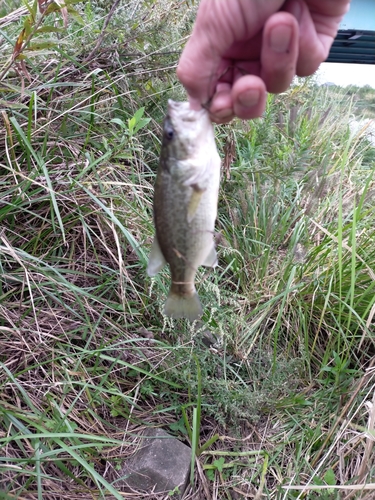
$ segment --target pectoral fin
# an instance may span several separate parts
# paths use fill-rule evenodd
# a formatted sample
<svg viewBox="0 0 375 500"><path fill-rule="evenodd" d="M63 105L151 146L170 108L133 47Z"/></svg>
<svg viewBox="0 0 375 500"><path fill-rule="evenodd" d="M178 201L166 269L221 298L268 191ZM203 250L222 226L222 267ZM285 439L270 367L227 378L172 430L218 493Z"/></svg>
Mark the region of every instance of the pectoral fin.
<svg viewBox="0 0 375 500"><path fill-rule="evenodd" d="M216 250L213 244L212 247L209 253L206 257L204 261L201 265L208 267L214 267L218 264L218 260Z"/></svg>
<svg viewBox="0 0 375 500"><path fill-rule="evenodd" d="M147 269L147 274L150 276L154 276L163 268L166 263L166 261L161 251L156 235L155 236L151 249Z"/></svg>
<svg viewBox="0 0 375 500"><path fill-rule="evenodd" d="M187 220L189 224L193 219L195 215L199 205L203 192L203 191L199 189L192 185L193 189L190 200L188 205Z"/></svg>

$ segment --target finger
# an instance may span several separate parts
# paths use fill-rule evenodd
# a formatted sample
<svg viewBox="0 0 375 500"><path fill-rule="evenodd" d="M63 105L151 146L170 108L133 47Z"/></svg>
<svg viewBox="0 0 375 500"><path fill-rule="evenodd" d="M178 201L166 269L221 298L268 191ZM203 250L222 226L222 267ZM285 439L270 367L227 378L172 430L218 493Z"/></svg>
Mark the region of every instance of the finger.
<svg viewBox="0 0 375 500"><path fill-rule="evenodd" d="M218 123L226 123L235 117L234 106L232 91L234 83L245 75L260 75L260 61L252 61L240 60L238 61L228 61L228 64L231 64L228 71L225 71L217 84L215 93L211 101L209 110L211 115L212 120ZM246 92L248 90L250 94L254 89L248 89L240 86L238 90ZM255 93L259 93L258 80L255 81ZM243 96L243 100L247 100L247 104L249 103L250 95ZM264 86L261 86L261 92L264 92ZM250 80L250 86L254 81L254 80ZM235 94L235 98L237 99L237 94Z"/></svg>
<svg viewBox="0 0 375 500"><path fill-rule="evenodd" d="M177 77L184 86L190 98L201 103L206 103L212 94L217 80L217 74L220 63L220 58L216 51L214 51L205 33L203 33L199 36L192 36L186 45L177 67Z"/></svg>
<svg viewBox="0 0 375 500"><path fill-rule="evenodd" d="M348 3L340 1L330 2L322 2L312 5L310 10L305 0L287 0L283 7L284 10L293 14L298 19L300 35L299 42L299 54L296 69L298 76L307 76L313 74L318 68L320 64L326 60L340 22L347 9ZM336 5L335 9L331 8Z"/></svg>
<svg viewBox="0 0 375 500"><path fill-rule="evenodd" d="M299 31L298 22L292 14L284 12L278 12L269 18L265 25L263 33L263 42L261 56L261 75L269 92L278 93L285 91L289 86L295 75L298 56Z"/></svg>
<svg viewBox="0 0 375 500"><path fill-rule="evenodd" d="M213 99L209 110L211 119L217 123L228 123L236 116L242 119L251 119L260 117L265 110L267 93L265 85L262 79L253 75L247 75L239 78L234 82L233 86L224 83L218 84L218 90Z"/></svg>
<svg viewBox="0 0 375 500"><path fill-rule="evenodd" d="M233 85L231 93L233 105L234 114L241 119L250 119L260 117L265 110L267 93L265 84L263 80L257 76L253 75L245 75L235 81Z"/></svg>
<svg viewBox="0 0 375 500"><path fill-rule="evenodd" d="M217 85L215 94L212 99L209 109L210 116L212 120L217 123L227 123L233 119L234 117L233 105L231 93L232 86L231 83L220 82Z"/></svg>
<svg viewBox="0 0 375 500"><path fill-rule="evenodd" d="M318 68L321 63L325 60L328 55L330 45L328 41L324 46L319 39L309 10L306 4L303 0L288 0L283 7L285 11L297 13L299 20L299 27L301 35L299 41L299 53L296 67L296 71L299 76L307 76L313 74Z"/></svg>

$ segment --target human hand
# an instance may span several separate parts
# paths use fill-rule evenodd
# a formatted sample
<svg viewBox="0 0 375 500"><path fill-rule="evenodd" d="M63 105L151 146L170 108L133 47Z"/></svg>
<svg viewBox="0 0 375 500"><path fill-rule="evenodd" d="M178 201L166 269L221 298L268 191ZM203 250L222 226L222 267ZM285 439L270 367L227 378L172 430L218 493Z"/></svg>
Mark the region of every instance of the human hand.
<svg viewBox="0 0 375 500"><path fill-rule="evenodd" d="M192 109L200 109L201 105L207 106L212 120L218 123L226 123L236 116L243 119L249 119L261 116L265 108L267 92L278 93L285 91L289 86L294 76L307 76L313 74L328 56L331 45L336 35L340 21L349 8L350 0L257 0L202 0L198 12L192 34L181 56L177 70L178 77L187 90Z"/></svg>

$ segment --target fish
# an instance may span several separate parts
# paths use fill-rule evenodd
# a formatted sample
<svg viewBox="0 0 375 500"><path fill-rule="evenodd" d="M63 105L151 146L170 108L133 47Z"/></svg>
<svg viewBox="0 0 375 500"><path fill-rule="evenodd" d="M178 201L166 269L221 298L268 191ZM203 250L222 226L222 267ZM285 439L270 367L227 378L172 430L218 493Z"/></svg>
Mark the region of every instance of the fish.
<svg viewBox="0 0 375 500"><path fill-rule="evenodd" d="M155 234L150 253L147 270L148 276L155 276L168 262L171 274L171 286L164 308L164 314L172 318L186 318L191 321L198 319L204 314L195 286L195 277L199 266L215 267L218 261L214 240L214 233L217 211L220 180L221 160L216 147L213 125L206 109L192 110L189 103L169 100L163 126L163 137L159 164L155 183L153 203Z"/></svg>

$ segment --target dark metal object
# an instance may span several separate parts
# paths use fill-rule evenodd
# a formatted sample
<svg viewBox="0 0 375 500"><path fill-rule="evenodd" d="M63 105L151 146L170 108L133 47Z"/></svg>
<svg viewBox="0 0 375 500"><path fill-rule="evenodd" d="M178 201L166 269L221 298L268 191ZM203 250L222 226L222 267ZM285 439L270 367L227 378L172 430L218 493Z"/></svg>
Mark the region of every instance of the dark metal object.
<svg viewBox="0 0 375 500"><path fill-rule="evenodd" d="M359 64L375 64L375 31L367 31L339 30L335 40L332 46L326 62L354 63Z"/></svg>
<svg viewBox="0 0 375 500"><path fill-rule="evenodd" d="M352 0L349 11L345 16L340 25L339 30L326 62L354 63L359 64L375 64L375 0Z"/></svg>

